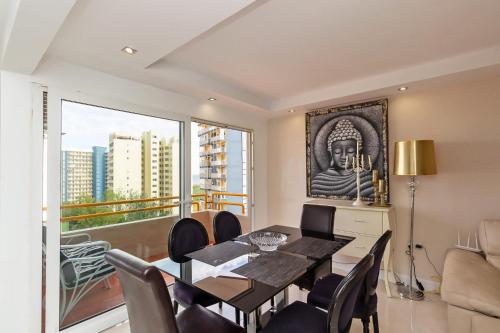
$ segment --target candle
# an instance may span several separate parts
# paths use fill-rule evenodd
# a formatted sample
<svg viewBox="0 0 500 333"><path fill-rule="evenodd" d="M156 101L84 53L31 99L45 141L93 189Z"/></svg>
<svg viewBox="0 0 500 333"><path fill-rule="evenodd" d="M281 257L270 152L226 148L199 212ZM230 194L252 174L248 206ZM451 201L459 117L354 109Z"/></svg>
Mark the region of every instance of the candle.
<svg viewBox="0 0 500 333"><path fill-rule="evenodd" d="M353 155L352 164L353 168L357 167L356 166L355 162L355 158Z"/></svg>
<svg viewBox="0 0 500 333"><path fill-rule="evenodd" d="M378 176L379 176L377 168L376 170L375 168L372 172L372 182L378 182Z"/></svg>
<svg viewBox="0 0 500 333"><path fill-rule="evenodd" d="M348 167L348 164L349 160L348 156L345 156L345 169L347 172Z"/></svg>
<svg viewBox="0 0 500 333"><path fill-rule="evenodd" d="M361 167L365 168L364 167L364 155L361 155Z"/></svg>
<svg viewBox="0 0 500 333"><path fill-rule="evenodd" d="M384 193L385 193L385 183L383 179L380 179L379 182L379 192Z"/></svg>
<svg viewBox="0 0 500 333"><path fill-rule="evenodd" d="M371 157L372 156L368 155L368 160L369 168L373 167L372 166Z"/></svg>

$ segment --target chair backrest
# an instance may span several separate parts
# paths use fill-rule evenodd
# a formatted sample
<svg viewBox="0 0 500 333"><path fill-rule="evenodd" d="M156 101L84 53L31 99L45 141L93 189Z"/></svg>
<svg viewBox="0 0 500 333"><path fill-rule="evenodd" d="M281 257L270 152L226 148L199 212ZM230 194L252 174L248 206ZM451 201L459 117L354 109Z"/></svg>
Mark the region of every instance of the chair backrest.
<svg viewBox="0 0 500 333"><path fill-rule="evenodd" d="M312 205L308 204L304 204L303 207L300 227L302 231L307 231L316 233L329 234L333 234L334 219L336 208L332 206Z"/></svg>
<svg viewBox="0 0 500 333"><path fill-rule="evenodd" d="M122 286L123 292L125 298L130 324L130 331L133 333L178 333L178 330L172 305L169 293L162 275L156 267L138 258L118 249L109 250L105 255L105 259L115 268Z"/></svg>
<svg viewBox="0 0 500 333"><path fill-rule="evenodd" d="M213 223L213 229L215 242L218 244L226 241L234 239L242 234L242 229L240 223L238 219L235 215L230 212L226 211L221 211L214 216Z"/></svg>
<svg viewBox="0 0 500 333"><path fill-rule="evenodd" d="M366 274L373 265L374 257L372 254L368 254L358 263L340 283L337 287L330 303L328 313L328 332L333 333L345 333L349 332L355 305L362 287L366 278Z"/></svg>
<svg viewBox="0 0 500 333"><path fill-rule="evenodd" d="M174 224L171 228L169 233L168 246L169 257L174 261L180 263L185 262L190 260L190 258L184 256L187 254L196 251L205 247L209 244L209 240L207 231L201 223L195 219L191 218L183 218Z"/></svg>
<svg viewBox="0 0 500 333"><path fill-rule="evenodd" d="M369 253L374 255L374 263L372 267L367 274L367 278L366 280L367 284L366 296L373 295L376 289L378 284L380 267L381 263L384 253L386 247L392 235L392 230L387 230L376 242L371 249Z"/></svg>

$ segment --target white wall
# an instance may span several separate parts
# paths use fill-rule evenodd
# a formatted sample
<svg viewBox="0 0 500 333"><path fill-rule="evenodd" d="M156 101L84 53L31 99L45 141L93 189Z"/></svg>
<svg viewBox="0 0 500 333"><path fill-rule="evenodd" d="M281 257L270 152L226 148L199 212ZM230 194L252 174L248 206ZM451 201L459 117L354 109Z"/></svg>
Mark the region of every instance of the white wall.
<svg viewBox="0 0 500 333"><path fill-rule="evenodd" d="M41 302L41 178L32 177L32 165L39 165L40 176L42 168L41 145L39 150L32 150L32 128L34 124L32 110L32 87L29 77L7 72L0 72L0 281L0 331L14 333L39 332L41 320L40 306ZM38 214L32 215L32 206L37 199L40 209ZM39 124L40 133L41 138L41 124Z"/></svg>

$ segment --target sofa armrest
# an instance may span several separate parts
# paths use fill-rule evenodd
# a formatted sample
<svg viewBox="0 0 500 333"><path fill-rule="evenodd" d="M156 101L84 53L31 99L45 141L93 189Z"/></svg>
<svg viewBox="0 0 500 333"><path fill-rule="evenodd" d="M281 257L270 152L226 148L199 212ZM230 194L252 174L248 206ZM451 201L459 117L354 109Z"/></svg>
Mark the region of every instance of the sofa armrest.
<svg viewBox="0 0 500 333"><path fill-rule="evenodd" d="M444 265L441 293L443 300L452 305L466 309L479 312L491 316L500 317L500 271L491 265L479 254L468 251L457 249L450 249L447 253Z"/></svg>

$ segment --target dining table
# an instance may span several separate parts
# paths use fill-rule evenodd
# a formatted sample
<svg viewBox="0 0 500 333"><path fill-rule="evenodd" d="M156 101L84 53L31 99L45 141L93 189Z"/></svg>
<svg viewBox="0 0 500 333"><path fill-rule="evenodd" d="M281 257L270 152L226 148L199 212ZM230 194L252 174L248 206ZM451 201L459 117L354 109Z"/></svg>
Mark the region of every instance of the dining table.
<svg viewBox="0 0 500 333"><path fill-rule="evenodd" d="M153 263L159 270L186 284L200 289L242 312L244 325L247 332L255 332L263 326L275 312L281 309L288 304L288 287L304 275L320 265L330 265L331 273L332 256L355 238L343 235L317 233L293 227L278 225L274 225L253 232L276 232L286 235L286 241L274 251L262 251L250 241L250 233L219 244L212 244L197 251L187 254L182 262L176 262L170 258L164 258ZM261 306L273 298L273 304L268 311L262 312Z"/></svg>

